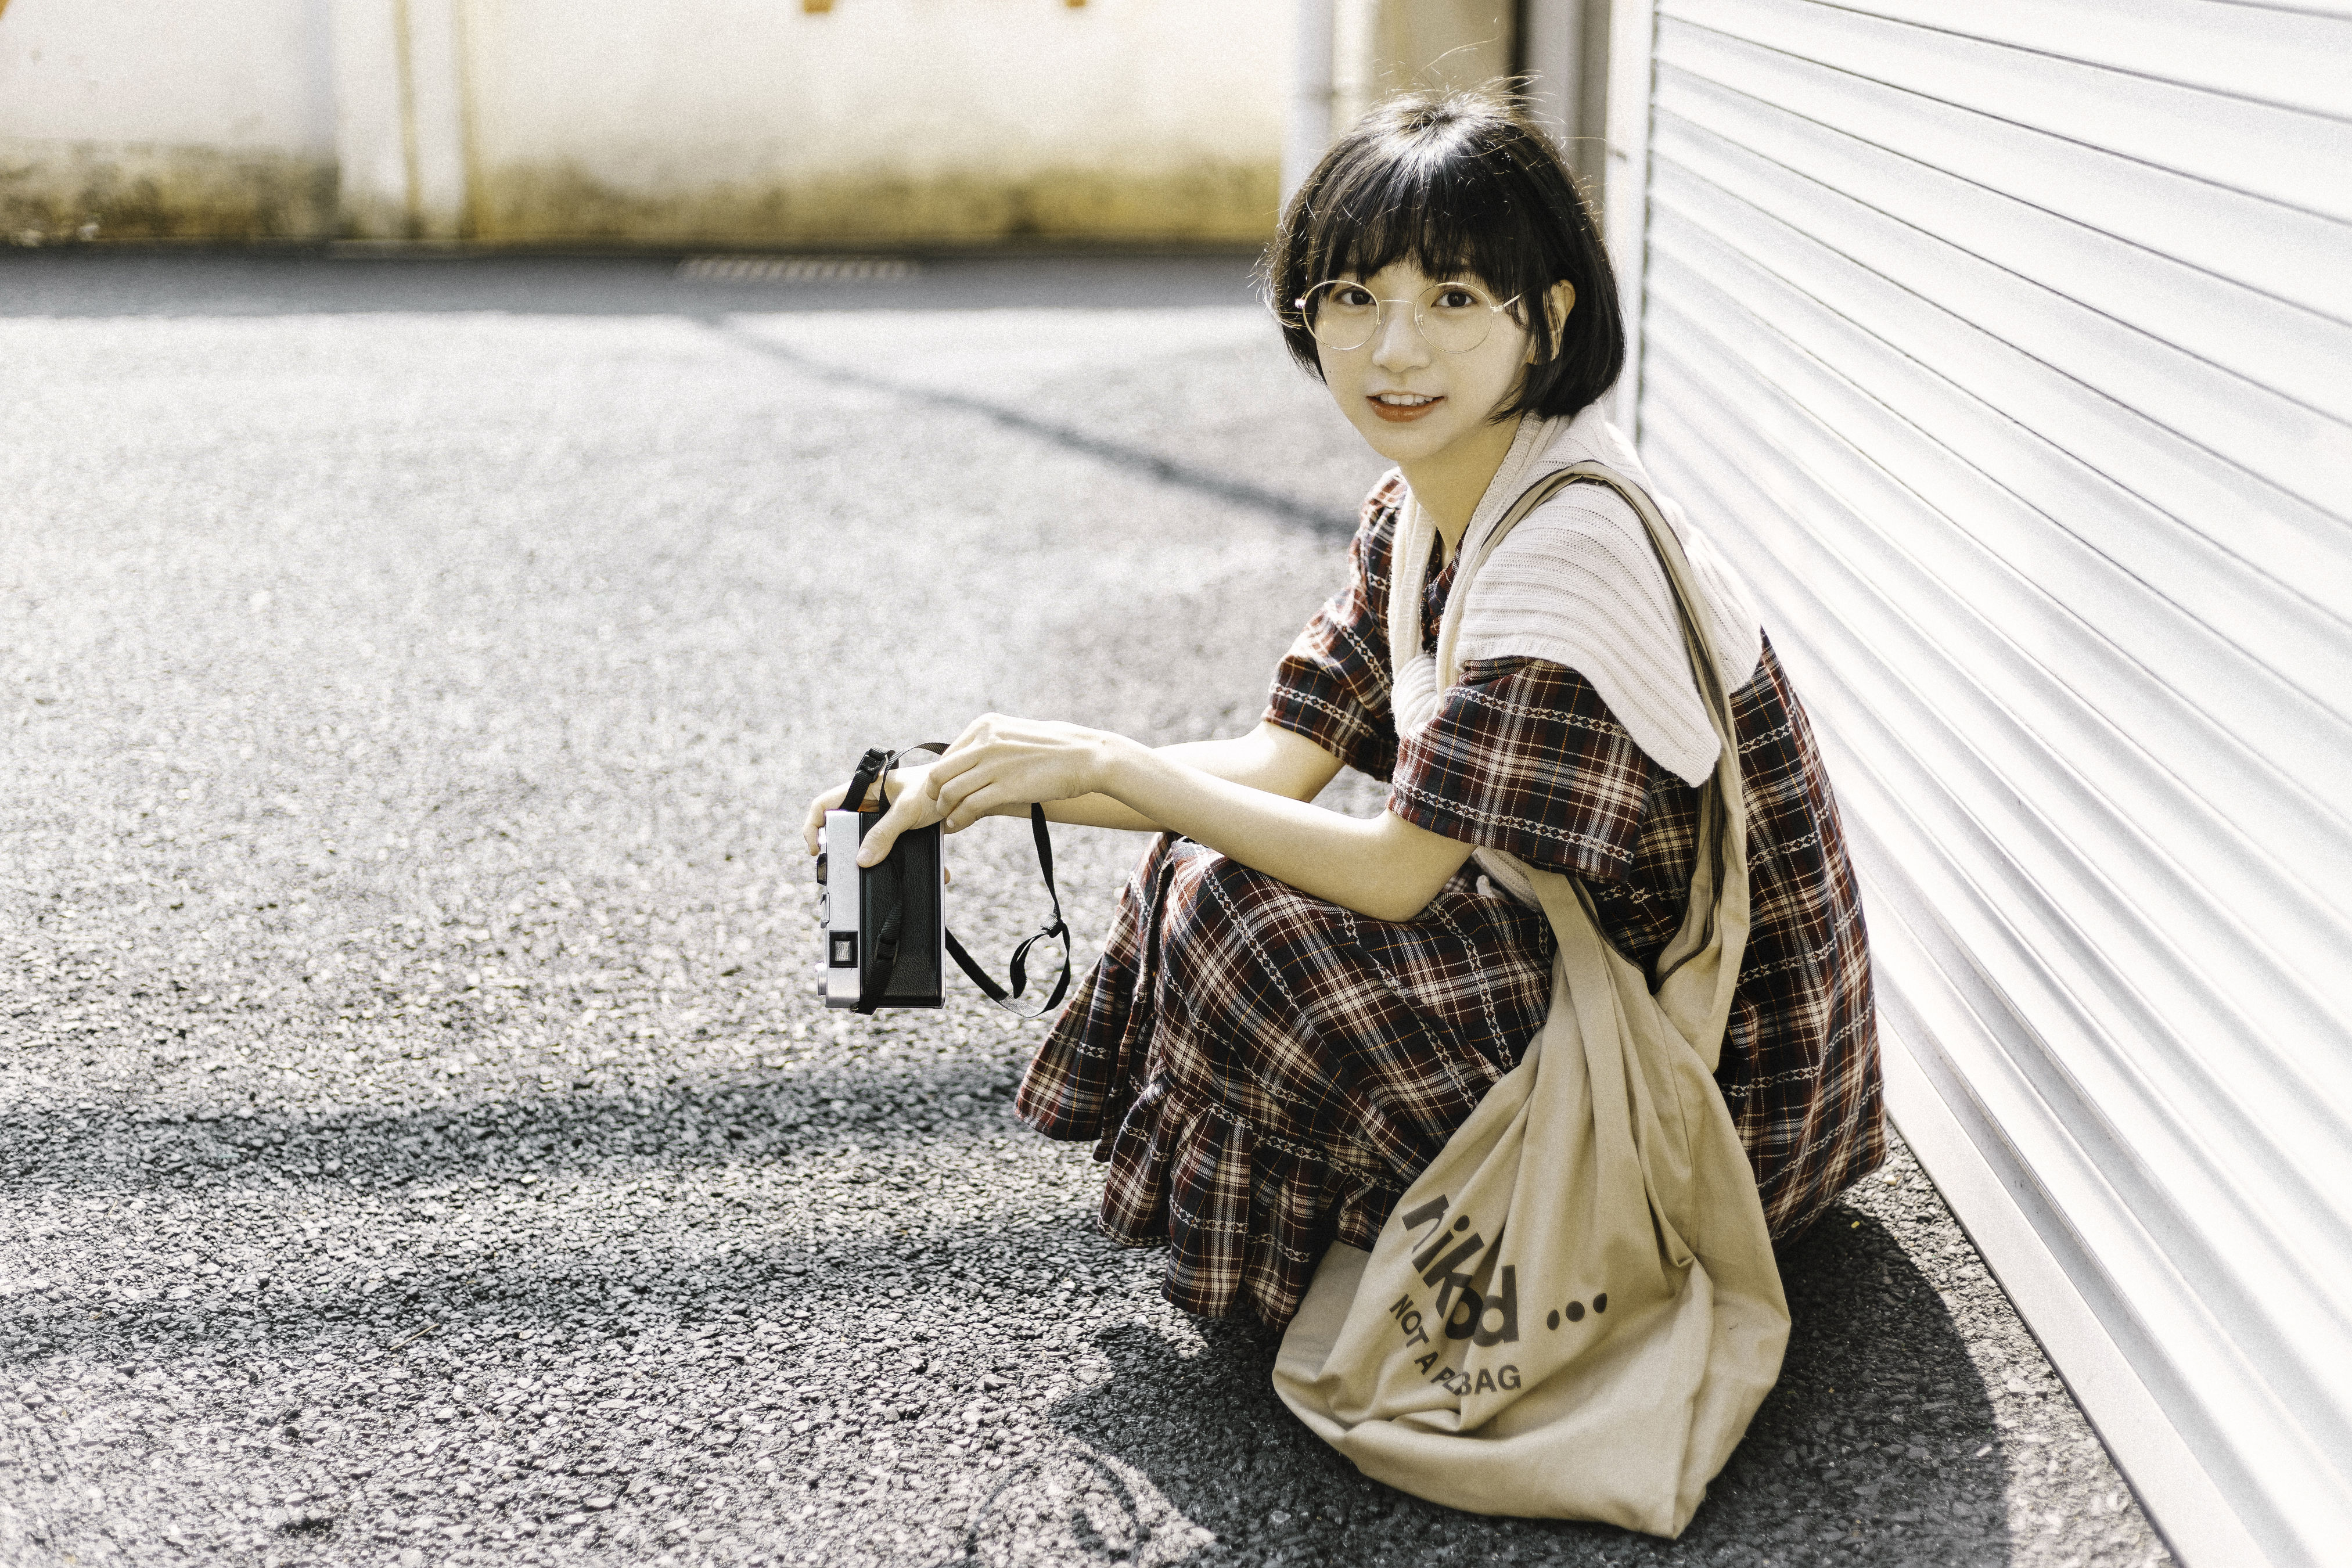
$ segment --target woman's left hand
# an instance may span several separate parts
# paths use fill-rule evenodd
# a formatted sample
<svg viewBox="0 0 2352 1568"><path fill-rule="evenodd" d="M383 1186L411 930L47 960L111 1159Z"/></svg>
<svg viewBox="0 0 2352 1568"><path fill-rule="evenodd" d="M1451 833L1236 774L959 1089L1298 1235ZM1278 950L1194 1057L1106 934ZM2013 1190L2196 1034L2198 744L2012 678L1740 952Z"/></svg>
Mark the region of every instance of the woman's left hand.
<svg viewBox="0 0 2352 1568"><path fill-rule="evenodd" d="M1031 804L1064 800L1098 792L1112 735L1076 725L987 714L971 723L937 763L930 764L921 787L908 793L924 799L905 802L904 821L890 820L903 814L895 801L889 815L866 836L858 859L861 866L879 863L898 832L933 820L955 833L984 816L1020 811Z"/></svg>

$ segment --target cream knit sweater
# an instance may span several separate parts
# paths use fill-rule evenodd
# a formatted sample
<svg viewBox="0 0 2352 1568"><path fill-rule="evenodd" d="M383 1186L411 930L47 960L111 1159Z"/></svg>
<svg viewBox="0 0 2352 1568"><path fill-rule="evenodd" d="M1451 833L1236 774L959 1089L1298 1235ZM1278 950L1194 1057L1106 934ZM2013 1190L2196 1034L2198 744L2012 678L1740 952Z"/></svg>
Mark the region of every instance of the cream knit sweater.
<svg viewBox="0 0 2352 1568"><path fill-rule="evenodd" d="M1572 484L1541 505L1504 539L1470 584L1454 652L1457 668L1477 659L1533 657L1563 665L1583 675L1644 753L1696 788L1711 774L1721 747L1694 681L1669 584L1638 516L1615 492L1599 484ZM1674 501L1658 493L1627 440L1594 406L1568 420L1526 420L1475 512L1460 548L1470 553L1518 497L1548 472L1581 461L1600 461L1648 490L1685 548L1718 653L1724 689L1735 693L1749 683L1762 653L1757 612L1735 575ZM1408 490L1401 513L1391 562L1388 628L1395 684L1391 701L1401 741L1417 733L1435 714L1439 689L1433 656L1422 646L1420 608L1435 526Z"/></svg>

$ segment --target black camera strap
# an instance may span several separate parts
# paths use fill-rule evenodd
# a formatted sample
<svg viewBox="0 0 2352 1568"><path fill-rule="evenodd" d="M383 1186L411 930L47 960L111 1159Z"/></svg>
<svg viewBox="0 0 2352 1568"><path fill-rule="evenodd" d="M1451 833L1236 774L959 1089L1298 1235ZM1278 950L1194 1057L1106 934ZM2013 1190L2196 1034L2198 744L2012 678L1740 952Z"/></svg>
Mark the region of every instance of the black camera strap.
<svg viewBox="0 0 2352 1568"><path fill-rule="evenodd" d="M1019 1017L1034 1018L1060 1005L1071 982L1071 945L1055 880L1048 825L1041 805L1030 806L1031 826L1042 876L1052 905L1052 921L1017 946L1009 963L1010 990L985 973L950 929L941 929L947 952L993 1005ZM923 742L897 751L866 750L843 797L846 808L862 812L867 791L878 787L884 811L890 804L887 790L888 776L904 754L923 751L943 755L947 748L943 742ZM905 901L902 888L891 912L874 939L877 962L872 967L855 1010L864 1015L875 1012L887 990L897 958ZM1050 994L1032 1012L1024 1012L1012 1004L1027 990L1027 957L1036 942L1049 939L1062 949L1061 971ZM894 877L901 875L895 855L883 861Z"/></svg>
<svg viewBox="0 0 2352 1568"><path fill-rule="evenodd" d="M905 905L902 866L894 855L875 868L899 883L884 924L870 937L873 962L865 965L865 978L854 1011L871 1016L877 1008L895 972ZM864 813L866 794L880 780L885 785L884 801L887 811L887 778L898 759L899 753L871 747L865 753L843 799L848 809Z"/></svg>

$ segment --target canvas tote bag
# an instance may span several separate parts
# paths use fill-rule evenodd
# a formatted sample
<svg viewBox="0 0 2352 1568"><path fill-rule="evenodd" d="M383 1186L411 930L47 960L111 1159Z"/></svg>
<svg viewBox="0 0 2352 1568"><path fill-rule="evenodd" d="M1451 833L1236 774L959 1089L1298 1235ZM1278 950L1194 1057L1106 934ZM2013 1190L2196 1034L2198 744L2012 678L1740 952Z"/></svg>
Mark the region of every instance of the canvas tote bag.
<svg viewBox="0 0 2352 1568"><path fill-rule="evenodd" d="M1659 960L1658 990L1606 942L1581 882L1502 858L1533 889L1559 940L1549 1015L1521 1062L1494 1087L1397 1205L1371 1251L1332 1246L1282 1342L1273 1378L1279 1395L1313 1430L1375 1479L1447 1506L1490 1514L1591 1519L1670 1538L1680 1534L1778 1375L1790 1323L1751 1168L1713 1078L1749 922L1743 794L1730 708L1681 543L1642 488L1598 463L1581 463L1549 475L1513 505L1456 578L1437 652L1441 689L1455 678L1451 652L1473 574L1512 526L1569 482L1608 483L1639 513L1673 587L1694 674L1723 744L1714 776L1701 791L1701 836L1685 921Z"/></svg>

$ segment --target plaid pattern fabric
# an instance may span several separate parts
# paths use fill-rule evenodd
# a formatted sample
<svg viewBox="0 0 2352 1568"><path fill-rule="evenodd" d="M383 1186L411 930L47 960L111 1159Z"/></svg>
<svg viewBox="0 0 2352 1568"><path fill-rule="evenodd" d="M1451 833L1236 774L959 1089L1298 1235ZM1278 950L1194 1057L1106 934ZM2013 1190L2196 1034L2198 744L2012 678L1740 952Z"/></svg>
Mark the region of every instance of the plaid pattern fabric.
<svg viewBox="0 0 2352 1568"><path fill-rule="evenodd" d="M1856 888L1811 732L1767 638L1757 677L1732 699L1747 797L1751 924L1716 1077L1757 1175L1768 1223L1776 1239L1793 1238L1841 1190L1883 1160L1878 1067L1868 954ZM1630 962L1650 970L1684 921L1698 831L1698 792L1641 753L1584 679L1560 666L1526 659L1473 666L1442 699L1438 719L1402 751L1391 780L1389 810L1422 826L1586 879L1603 933Z"/></svg>
<svg viewBox="0 0 2352 1568"><path fill-rule="evenodd" d="M1329 1238L1369 1247L1394 1202L1493 1081L1517 1062L1549 1006L1551 937L1541 915L1496 892L1480 897L1471 866L1413 922L1385 926L1311 899L1184 841L1153 848L1128 887L1106 956L1034 1061L1021 1093L1021 1114L1053 1137L1098 1139L1097 1157L1112 1163L1103 1223L1122 1242L1172 1245L1166 1292L1178 1306L1211 1316L1248 1309L1275 1325L1286 1322ZM1430 726L1400 751L1390 710L1383 609L1401 482L1391 478L1368 498L1346 587L1309 623L1278 668L1266 716L1391 785L1389 809L1420 826L1586 879L1607 939L1646 969L1681 924L1695 859L1698 793L1646 758L1584 679L1562 666L1527 658L1467 666ZM1717 1079L1753 1164L1773 1236L1793 1238L1837 1194L1883 1160L1882 1112L1868 956L1857 891L1812 733L1767 640L1758 677L1732 699L1748 805L1752 922ZM1433 572L1422 610L1432 643L1454 569Z"/></svg>
<svg viewBox="0 0 2352 1568"><path fill-rule="evenodd" d="M1056 1139L1097 1139L1097 1157L1111 1164L1101 1215L1106 1232L1123 1244L1171 1246L1163 1290L1174 1305L1208 1317L1251 1311L1273 1325L1287 1323L1332 1237L1369 1248L1397 1200L1495 1082L1514 1067L1549 1010L1553 940L1545 919L1464 869L1412 922L1377 921L1306 895L1186 839L1157 838L1128 884L1104 955L1024 1075L1015 1109L1033 1126Z"/></svg>

